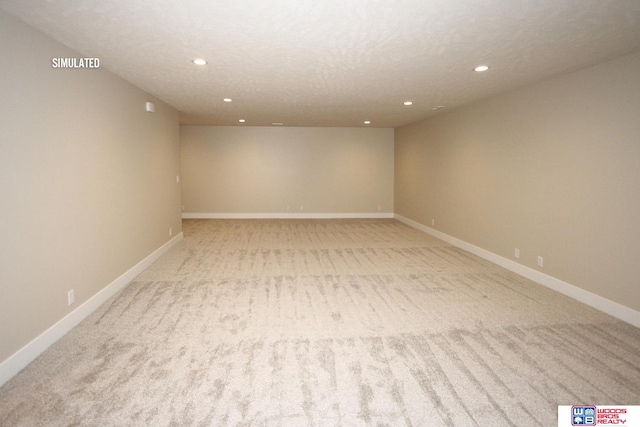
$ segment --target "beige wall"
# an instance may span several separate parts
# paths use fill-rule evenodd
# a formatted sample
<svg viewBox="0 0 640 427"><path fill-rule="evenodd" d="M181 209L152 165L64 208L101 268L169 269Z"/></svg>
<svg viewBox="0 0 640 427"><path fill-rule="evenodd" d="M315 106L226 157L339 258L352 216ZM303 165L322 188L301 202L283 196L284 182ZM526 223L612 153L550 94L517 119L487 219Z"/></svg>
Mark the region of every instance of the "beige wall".
<svg viewBox="0 0 640 427"><path fill-rule="evenodd" d="M182 126L180 130L182 173L182 201L185 213L243 213L294 213L298 214L321 213L393 213L393 129L269 127L226 127Z"/></svg>
<svg viewBox="0 0 640 427"><path fill-rule="evenodd" d="M102 68L97 69L52 69L52 57L82 57L0 10L0 198L2 205L0 260L0 363L169 240L168 228L173 227L174 236L181 231L180 206L180 189L175 176L179 174L179 133L177 112ZM145 113L145 101L155 101L155 114ZM75 305L67 306L67 292L75 289Z"/></svg>
<svg viewBox="0 0 640 427"><path fill-rule="evenodd" d="M427 120L395 129L395 213L429 226L435 220L435 229L512 260L515 247L521 250L520 263L638 311L640 307L640 125L640 53L535 85ZM544 256L544 268L536 267L536 256Z"/></svg>

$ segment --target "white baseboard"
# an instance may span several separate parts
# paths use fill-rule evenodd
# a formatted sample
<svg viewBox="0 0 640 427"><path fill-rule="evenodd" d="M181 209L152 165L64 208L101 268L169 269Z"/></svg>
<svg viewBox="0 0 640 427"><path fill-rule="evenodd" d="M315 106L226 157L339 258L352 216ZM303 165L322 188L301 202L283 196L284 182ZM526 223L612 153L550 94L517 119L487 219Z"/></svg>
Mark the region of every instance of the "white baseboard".
<svg viewBox="0 0 640 427"><path fill-rule="evenodd" d="M182 213L182 219L369 219L394 218L394 213L295 213L286 212L282 213Z"/></svg>
<svg viewBox="0 0 640 427"><path fill-rule="evenodd" d="M128 284L162 255L183 239L182 231L149 255L133 267L104 288L26 345L0 364L0 387L17 374L54 343L78 324L105 302Z"/></svg>
<svg viewBox="0 0 640 427"><path fill-rule="evenodd" d="M635 326L640 328L640 312L558 279L476 246L397 214L393 217L410 226L467 251L537 283L570 297L587 305Z"/></svg>

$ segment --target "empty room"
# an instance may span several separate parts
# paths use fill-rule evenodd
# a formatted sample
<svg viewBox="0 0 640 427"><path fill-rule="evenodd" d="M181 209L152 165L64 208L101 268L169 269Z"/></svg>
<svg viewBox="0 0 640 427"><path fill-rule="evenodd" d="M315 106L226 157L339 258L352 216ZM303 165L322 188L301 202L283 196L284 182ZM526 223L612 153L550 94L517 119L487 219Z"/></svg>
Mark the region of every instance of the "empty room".
<svg viewBox="0 0 640 427"><path fill-rule="evenodd" d="M640 425L640 3L636 0L592 0L220 1L0 0L0 196L2 203L0 258L0 426L507 426Z"/></svg>

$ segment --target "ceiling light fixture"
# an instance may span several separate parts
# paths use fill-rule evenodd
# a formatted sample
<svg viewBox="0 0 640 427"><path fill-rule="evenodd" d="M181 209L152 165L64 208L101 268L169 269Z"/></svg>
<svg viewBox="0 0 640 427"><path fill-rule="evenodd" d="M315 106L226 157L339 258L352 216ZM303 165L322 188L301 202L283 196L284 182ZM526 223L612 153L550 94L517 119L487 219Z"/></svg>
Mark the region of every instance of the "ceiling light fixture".
<svg viewBox="0 0 640 427"><path fill-rule="evenodd" d="M369 124L372 122L368 120L367 120L363 122L365 123L363 124Z"/></svg>
<svg viewBox="0 0 640 427"><path fill-rule="evenodd" d="M405 101L404 104L406 106L412 105L414 103L411 101Z"/></svg>
<svg viewBox="0 0 640 427"><path fill-rule="evenodd" d="M193 59L192 62L197 65L206 65L207 63L207 61L201 58L195 58L197 59Z"/></svg>
<svg viewBox="0 0 640 427"><path fill-rule="evenodd" d="M239 119L240 124L241 123L245 123L247 121L244 119Z"/></svg>
<svg viewBox="0 0 640 427"><path fill-rule="evenodd" d="M483 72L488 70L489 68L489 67L485 65L481 65L474 68L474 71L479 72Z"/></svg>
<svg viewBox="0 0 640 427"><path fill-rule="evenodd" d="M224 98L223 101L226 102L232 102L232 99L230 98Z"/></svg>
<svg viewBox="0 0 640 427"><path fill-rule="evenodd" d="M439 106L435 106L430 109L434 111L435 111L445 108L444 106L438 105Z"/></svg>
<svg viewBox="0 0 640 427"><path fill-rule="evenodd" d="M272 125L277 126L281 126L285 124L281 122L280 122L273 122Z"/></svg>

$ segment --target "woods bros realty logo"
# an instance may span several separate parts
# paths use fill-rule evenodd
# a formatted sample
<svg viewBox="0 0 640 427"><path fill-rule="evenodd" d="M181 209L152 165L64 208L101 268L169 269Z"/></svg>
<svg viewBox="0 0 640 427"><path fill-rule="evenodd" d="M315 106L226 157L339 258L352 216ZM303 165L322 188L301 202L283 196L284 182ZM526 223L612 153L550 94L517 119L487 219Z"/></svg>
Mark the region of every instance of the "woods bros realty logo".
<svg viewBox="0 0 640 427"><path fill-rule="evenodd" d="M81 58L72 58L74 57L62 58L57 57L52 59L52 68L70 68L74 69L91 68L99 68L100 64L99 58L93 58L89 57Z"/></svg>
<svg viewBox="0 0 640 427"><path fill-rule="evenodd" d="M558 407L558 426L588 426L609 425L640 426L640 406L606 406L584 405L574 405L572 406L564 405Z"/></svg>

